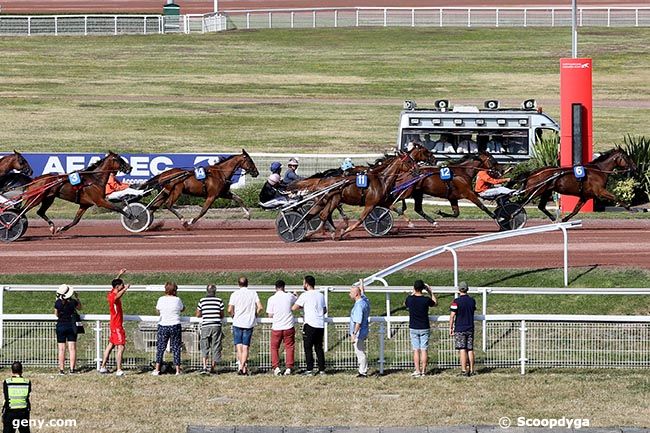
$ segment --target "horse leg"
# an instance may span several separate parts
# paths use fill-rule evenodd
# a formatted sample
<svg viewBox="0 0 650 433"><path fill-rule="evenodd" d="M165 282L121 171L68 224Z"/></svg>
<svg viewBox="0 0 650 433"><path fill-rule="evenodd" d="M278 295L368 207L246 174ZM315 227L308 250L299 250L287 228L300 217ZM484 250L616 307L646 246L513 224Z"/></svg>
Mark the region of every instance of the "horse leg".
<svg viewBox="0 0 650 433"><path fill-rule="evenodd" d="M412 196L414 200L414 209L416 213L422 217L429 223L437 227L437 223L434 218L431 217L423 211L423 199L424 195L421 191L415 190Z"/></svg>
<svg viewBox="0 0 650 433"><path fill-rule="evenodd" d="M401 208L397 208L396 204L392 204L389 208L395 212L404 219L407 224L409 228L413 228L414 226L413 222L408 217L404 212L406 208L404 201L403 199L402 202L402 206Z"/></svg>
<svg viewBox="0 0 650 433"><path fill-rule="evenodd" d="M213 194L215 195L208 196L199 214L184 225L189 226L197 222L200 218L204 216L217 198L217 194Z"/></svg>
<svg viewBox="0 0 650 433"><path fill-rule="evenodd" d="M452 213L450 214L440 210L440 211L436 212L439 213L437 214L443 217L456 218L458 217L460 212L459 211L458 201L459 200L450 198L449 200L452 211Z"/></svg>
<svg viewBox="0 0 650 433"><path fill-rule="evenodd" d="M176 184L169 193L164 203L164 207L177 217L184 226L186 226L186 221L184 217L177 210L173 208L173 206L180 196L182 192L182 188L183 184L181 182L179 189Z"/></svg>
<svg viewBox="0 0 650 433"><path fill-rule="evenodd" d="M612 193L605 189L604 189L598 194L598 198L602 200L606 200L614 202L618 205L622 206L625 210L631 211L630 205L629 204L624 202Z"/></svg>
<svg viewBox="0 0 650 433"><path fill-rule="evenodd" d="M344 224L346 228L349 226L349 218L345 212L344 212L342 204L339 203L336 207L336 208L338 211L343 220ZM331 219L331 214L329 217L330 221ZM332 225L333 227L335 226L333 225Z"/></svg>
<svg viewBox="0 0 650 433"><path fill-rule="evenodd" d="M46 197L41 201L40 207L36 213L40 217L48 223L51 234L56 234L56 227L54 223L46 214L46 212L53 203L55 199L54 195Z"/></svg>
<svg viewBox="0 0 650 433"><path fill-rule="evenodd" d="M540 201L538 205L538 209L548 216L550 220L554 222L556 219L554 215L546 209L547 203L553 192L551 189L544 191L539 197Z"/></svg>
<svg viewBox="0 0 650 433"><path fill-rule="evenodd" d="M582 207L583 207L587 200L586 198L580 197L580 198L576 205L571 213L564 218L563 217L562 222L566 222L578 213Z"/></svg>
<svg viewBox="0 0 650 433"><path fill-rule="evenodd" d="M235 201L240 207L243 211L247 219L250 220L251 218L250 210L247 208L243 200L239 196L234 193L230 191L226 193L221 195L221 197ZM193 220L195 221L199 219L199 217L198 217Z"/></svg>
<svg viewBox="0 0 650 433"><path fill-rule="evenodd" d="M92 205L84 205L80 206L73 220L67 225L56 230L56 233L60 233L64 232L68 230L79 222L83 215Z"/></svg>
<svg viewBox="0 0 650 433"><path fill-rule="evenodd" d="M480 209L483 211L493 219L496 219L496 215L487 208L480 199L477 194L472 191L469 191L466 197L468 199L473 203ZM456 209L458 209L458 202L456 199Z"/></svg>
<svg viewBox="0 0 650 433"><path fill-rule="evenodd" d="M362 212L358 220L356 221L350 226L343 230L338 239L341 240L346 235L354 230L362 224L365 219L375 207L374 205L370 206L366 206Z"/></svg>

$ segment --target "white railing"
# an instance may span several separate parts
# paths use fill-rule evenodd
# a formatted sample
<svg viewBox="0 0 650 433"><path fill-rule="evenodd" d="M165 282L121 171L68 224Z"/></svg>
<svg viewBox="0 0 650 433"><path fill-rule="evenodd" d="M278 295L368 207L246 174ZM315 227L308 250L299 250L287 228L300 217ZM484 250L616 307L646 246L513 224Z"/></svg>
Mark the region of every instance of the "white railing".
<svg viewBox="0 0 650 433"><path fill-rule="evenodd" d="M487 324L487 350L481 352L476 349L478 365L508 368L518 367L524 375L527 367L556 368L650 368L650 317L644 316L524 315L490 315L475 317L479 321ZM0 364L7 365L17 359L31 367L53 367L57 365L56 355L55 318L51 315L11 315L4 315L5 344L0 351ZM408 317L372 317L368 345L369 364L375 366L382 375L386 369L409 369L412 363L408 322ZM124 367L145 369L154 361L155 353L157 316L124 316L128 336ZM102 351L108 342L108 315L82 315L87 327L94 326L78 339L78 366L97 369L101 361ZM327 318L327 327L332 335L327 347L326 364L331 369L351 369L356 367L356 359L348 337L348 318ZM452 338L448 335L448 316L431 316L430 361L439 368L452 368L458 364ZM254 333L250 365L262 369L270 369L270 319L260 319ZM185 317L183 329L183 364L191 369L201 367L198 319ZM296 366L304 366L304 355L301 350L300 333L296 333ZM221 366L231 368L235 366L234 353L225 349ZM232 347L231 332L225 332L223 347ZM393 324L393 329L388 336L387 323ZM477 331L475 342L484 337Z"/></svg>
<svg viewBox="0 0 650 433"><path fill-rule="evenodd" d="M160 34L164 32L164 18L159 15L48 15L26 16L0 15L0 36L35 36L44 35L51 36L74 35L105 35Z"/></svg>
<svg viewBox="0 0 650 433"><path fill-rule="evenodd" d="M366 165L385 155L378 153L354 154L301 154L279 153L265 153L255 152L250 154L258 169L261 173L268 172L269 167L272 162L277 161L281 162L283 166L283 173L286 171L287 163L290 158L298 158L300 163L299 167L298 174L305 177L330 169L339 167L345 158L349 157L357 165Z"/></svg>
<svg viewBox="0 0 650 433"><path fill-rule="evenodd" d="M233 27L249 29L272 28L362 27L369 26L398 27L570 27L572 23L571 7L533 7L527 8L505 7L501 8L485 7L458 7L416 8L394 7L387 8L373 7L359 7L357 8L333 8L230 10L224 11ZM650 7L585 7L578 9L578 26L625 27L650 27Z"/></svg>

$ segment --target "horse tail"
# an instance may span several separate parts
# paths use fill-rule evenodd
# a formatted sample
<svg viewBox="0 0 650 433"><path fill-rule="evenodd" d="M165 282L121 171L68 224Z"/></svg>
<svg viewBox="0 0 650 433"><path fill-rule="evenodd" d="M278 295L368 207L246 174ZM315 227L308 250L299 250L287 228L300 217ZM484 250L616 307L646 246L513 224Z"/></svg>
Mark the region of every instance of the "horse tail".
<svg viewBox="0 0 650 433"><path fill-rule="evenodd" d="M153 188L158 189L162 187L160 180L161 174L159 174L149 179L143 183L139 185L138 185L136 189L141 190L145 190Z"/></svg>

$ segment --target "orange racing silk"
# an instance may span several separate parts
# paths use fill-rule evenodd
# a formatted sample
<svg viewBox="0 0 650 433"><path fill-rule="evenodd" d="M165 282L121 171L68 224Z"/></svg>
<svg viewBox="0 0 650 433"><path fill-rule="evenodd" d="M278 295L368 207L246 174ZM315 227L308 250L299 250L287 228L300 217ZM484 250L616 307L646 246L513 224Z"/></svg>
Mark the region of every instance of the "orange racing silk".
<svg viewBox="0 0 650 433"><path fill-rule="evenodd" d="M481 193L489 189L494 185L497 185L505 182L503 179L496 178L492 178L486 170L482 170L478 173L474 190L478 193Z"/></svg>
<svg viewBox="0 0 650 433"><path fill-rule="evenodd" d="M110 174L105 190L105 195L108 195L112 193L117 191L121 191L126 189L129 188L129 185L121 182L116 179L114 174Z"/></svg>

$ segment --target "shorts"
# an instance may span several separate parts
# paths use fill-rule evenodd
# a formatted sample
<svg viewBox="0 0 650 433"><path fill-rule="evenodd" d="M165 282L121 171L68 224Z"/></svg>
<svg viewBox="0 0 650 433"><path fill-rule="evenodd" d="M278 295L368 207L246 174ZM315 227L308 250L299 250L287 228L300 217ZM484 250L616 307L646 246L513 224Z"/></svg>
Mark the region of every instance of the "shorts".
<svg viewBox="0 0 650 433"><path fill-rule="evenodd" d="M410 329L410 335L412 347L413 350L427 350L428 348L430 332L430 329Z"/></svg>
<svg viewBox="0 0 650 433"><path fill-rule="evenodd" d="M126 336L125 331L123 327L116 327L114 328L110 328L110 331L109 342L117 346L124 345L125 345L126 341Z"/></svg>
<svg viewBox="0 0 650 433"><path fill-rule="evenodd" d="M250 346L251 340L252 338L253 328L241 328L234 326L232 327L233 333L233 337L234 345L240 345Z"/></svg>
<svg viewBox="0 0 650 433"><path fill-rule="evenodd" d="M77 334L76 323L72 322L68 322L64 323L56 323L56 329L57 343L76 342L77 340Z"/></svg>
<svg viewBox="0 0 650 433"><path fill-rule="evenodd" d="M465 332L454 332L454 338L455 346L456 350L473 350L473 341L474 335L473 331L467 331Z"/></svg>

